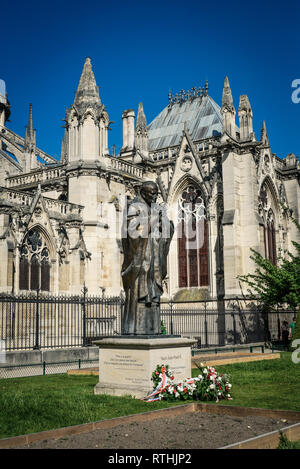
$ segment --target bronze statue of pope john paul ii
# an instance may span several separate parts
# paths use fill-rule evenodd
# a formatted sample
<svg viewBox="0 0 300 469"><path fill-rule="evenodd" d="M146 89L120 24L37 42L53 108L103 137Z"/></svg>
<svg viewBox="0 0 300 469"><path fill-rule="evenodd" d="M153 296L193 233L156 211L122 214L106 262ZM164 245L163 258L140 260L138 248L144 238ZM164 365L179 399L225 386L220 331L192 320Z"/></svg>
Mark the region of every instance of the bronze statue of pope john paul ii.
<svg viewBox="0 0 300 469"><path fill-rule="evenodd" d="M122 231L122 242L124 257L121 274L125 293L125 303L122 318L122 335L161 335L160 309L160 298L163 292L162 283L167 273L167 257L171 240L174 233L174 226L167 216L165 206L156 203L158 195L158 187L156 183L151 181L147 181L142 184L139 195L130 202L124 212Z"/></svg>

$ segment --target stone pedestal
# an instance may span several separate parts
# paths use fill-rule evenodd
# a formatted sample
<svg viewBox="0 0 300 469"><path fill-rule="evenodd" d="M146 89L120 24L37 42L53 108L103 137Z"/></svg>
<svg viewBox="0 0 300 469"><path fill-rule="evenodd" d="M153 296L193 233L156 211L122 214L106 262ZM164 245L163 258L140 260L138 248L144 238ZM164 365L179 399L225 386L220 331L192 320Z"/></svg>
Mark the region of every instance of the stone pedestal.
<svg viewBox="0 0 300 469"><path fill-rule="evenodd" d="M94 394L106 394L119 396L126 395L131 395L137 398L142 398L148 395L153 389L152 373L156 368L157 365L169 365L169 369L173 372L176 382L182 379L191 377L191 347L196 341L191 339L173 336L120 336L118 337L104 338L93 343L99 346L99 382L94 389Z"/></svg>

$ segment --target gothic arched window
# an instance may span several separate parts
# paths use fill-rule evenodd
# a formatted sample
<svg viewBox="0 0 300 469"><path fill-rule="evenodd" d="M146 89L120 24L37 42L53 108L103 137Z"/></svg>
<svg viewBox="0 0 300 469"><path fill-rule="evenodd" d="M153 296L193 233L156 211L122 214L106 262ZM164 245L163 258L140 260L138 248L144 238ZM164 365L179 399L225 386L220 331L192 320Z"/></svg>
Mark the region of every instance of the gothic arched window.
<svg viewBox="0 0 300 469"><path fill-rule="evenodd" d="M19 276L19 290L35 290L40 289L46 291L50 291L50 274L49 251L45 241L39 230L33 229L28 232L25 238L21 250Z"/></svg>
<svg viewBox="0 0 300 469"><path fill-rule="evenodd" d="M265 257L267 258L275 265L277 261L276 246L276 238L275 221L275 217L274 212L271 206L272 198L271 193L266 183L264 183L261 188L259 198L259 209L260 213L263 223L263 231L264 245Z"/></svg>
<svg viewBox="0 0 300 469"><path fill-rule="evenodd" d="M265 250L267 253L269 260L275 265L277 260L276 251L276 241L275 228L274 215L272 210L270 209L267 215L267 221L265 230L267 231L267 236L265 236Z"/></svg>
<svg viewBox="0 0 300 469"><path fill-rule="evenodd" d="M200 190L193 186L188 186L183 192L179 200L178 248L178 273L179 287L187 287L208 286L209 282L208 243L208 235L205 206L203 198Z"/></svg>

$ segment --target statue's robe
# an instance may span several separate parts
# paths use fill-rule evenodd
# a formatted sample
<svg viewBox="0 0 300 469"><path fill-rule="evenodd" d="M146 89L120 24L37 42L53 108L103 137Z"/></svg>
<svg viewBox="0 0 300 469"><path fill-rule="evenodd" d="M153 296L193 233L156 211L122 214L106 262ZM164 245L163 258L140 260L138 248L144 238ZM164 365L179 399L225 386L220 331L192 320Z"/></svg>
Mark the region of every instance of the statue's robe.
<svg viewBox="0 0 300 469"><path fill-rule="evenodd" d="M161 334L160 307L159 309L160 297L163 292L162 282L167 273L167 258L169 247L174 231L173 223L167 217L164 208L157 204L152 204L152 209L147 205L143 198L139 195L129 205L123 221L122 234L122 241L124 257L122 268L122 278L126 298L122 318L122 334L139 335L152 335Z"/></svg>

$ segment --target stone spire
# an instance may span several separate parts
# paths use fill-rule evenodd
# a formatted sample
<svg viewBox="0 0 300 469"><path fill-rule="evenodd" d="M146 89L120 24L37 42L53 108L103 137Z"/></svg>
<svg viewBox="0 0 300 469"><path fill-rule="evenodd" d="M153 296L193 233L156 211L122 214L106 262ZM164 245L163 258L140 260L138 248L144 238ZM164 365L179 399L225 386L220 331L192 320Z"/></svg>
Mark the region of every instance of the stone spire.
<svg viewBox="0 0 300 469"><path fill-rule="evenodd" d="M235 119L235 109L233 104L233 100L230 86L228 77L226 75L224 82L223 92L222 97L222 105L223 129L223 133L228 134L236 140Z"/></svg>
<svg viewBox="0 0 300 469"><path fill-rule="evenodd" d="M268 146L269 146L269 140L267 132L266 125L265 121L263 121L263 125L261 131L261 135L260 140L263 145Z"/></svg>
<svg viewBox="0 0 300 469"><path fill-rule="evenodd" d="M146 117L144 111L142 102L140 102L139 105L137 117L135 135L136 133L136 149L147 152L148 150L148 133Z"/></svg>
<svg viewBox="0 0 300 469"><path fill-rule="evenodd" d="M29 112L28 123L26 127L25 125L25 147L26 147L30 150L31 150L35 147L36 143L36 133L33 129L33 120L32 107L32 103L30 103L29 106Z"/></svg>
<svg viewBox="0 0 300 469"><path fill-rule="evenodd" d="M32 108L32 103L30 103L29 106L29 116L27 130L27 134L30 139L33 139L33 125Z"/></svg>
<svg viewBox="0 0 300 469"><path fill-rule="evenodd" d="M99 94L99 88L96 83L95 77L92 68L91 60L88 56L85 61L84 65L78 86L76 93L75 92L74 106L80 108L83 106L85 107L89 105L101 105L101 100Z"/></svg>
<svg viewBox="0 0 300 469"><path fill-rule="evenodd" d="M234 108L232 95L228 77L226 75L224 82L223 92L222 97L222 109L225 108L227 108L229 112L230 111L235 113L235 109Z"/></svg>
<svg viewBox="0 0 300 469"><path fill-rule="evenodd" d="M72 107L66 111L66 130L64 140L65 159L68 163L81 160L92 160L94 161L108 153L108 140L109 118L104 106L101 102L99 91L92 68L91 60L88 56L85 61Z"/></svg>
<svg viewBox="0 0 300 469"><path fill-rule="evenodd" d="M38 164L37 163L37 158L35 153L36 147L36 132L33 128L33 124L32 103L29 103L29 112L28 123L25 127L24 151L23 160L23 169L25 173L37 168Z"/></svg>
<svg viewBox="0 0 300 469"><path fill-rule="evenodd" d="M240 140L248 140L252 138L253 134L253 115L251 106L247 95L243 95L239 97L241 98L240 99L238 111L240 128Z"/></svg>

